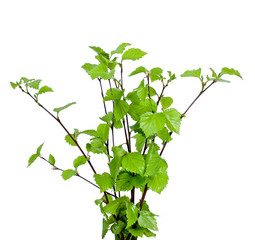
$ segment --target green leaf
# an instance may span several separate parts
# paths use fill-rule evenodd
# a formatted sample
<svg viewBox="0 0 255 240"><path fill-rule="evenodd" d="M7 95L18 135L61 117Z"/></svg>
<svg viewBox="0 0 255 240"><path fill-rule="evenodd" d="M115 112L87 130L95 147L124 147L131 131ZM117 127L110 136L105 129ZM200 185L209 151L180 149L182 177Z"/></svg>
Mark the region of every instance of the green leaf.
<svg viewBox="0 0 255 240"><path fill-rule="evenodd" d="M161 68L157 67L158 68L152 68L150 71L150 78L152 82L156 80L158 80L162 79L162 75L163 71Z"/></svg>
<svg viewBox="0 0 255 240"><path fill-rule="evenodd" d="M143 155L137 152L131 152L124 156L122 160L122 167L128 171L136 173L143 175L145 166L145 161Z"/></svg>
<svg viewBox="0 0 255 240"><path fill-rule="evenodd" d="M146 113L147 111L146 107L140 104L132 103L129 105L129 109L128 113L132 118L135 121L139 121L142 114Z"/></svg>
<svg viewBox="0 0 255 240"><path fill-rule="evenodd" d="M38 147L36 152L38 156L40 156L42 147L43 147L44 143L43 143Z"/></svg>
<svg viewBox="0 0 255 240"><path fill-rule="evenodd" d="M139 104L144 107L144 111L147 112L156 112L157 110L157 106L156 102L152 99L146 99Z"/></svg>
<svg viewBox="0 0 255 240"><path fill-rule="evenodd" d="M74 143L73 139L68 135L65 136L65 140L69 145L73 146L77 146L75 142ZM72 135L74 138L73 134Z"/></svg>
<svg viewBox="0 0 255 240"><path fill-rule="evenodd" d="M138 219L138 214L139 210L133 203L129 202L130 203L126 203L126 207L127 211L126 209L127 217L127 227L131 227L134 223L135 224Z"/></svg>
<svg viewBox="0 0 255 240"><path fill-rule="evenodd" d="M116 88L111 88L113 89L108 89L106 93L106 96L104 97L104 101L116 100L120 100L124 94L124 91L126 90L120 90Z"/></svg>
<svg viewBox="0 0 255 240"><path fill-rule="evenodd" d="M118 176L117 175L116 186L116 191L128 191L132 189L133 187L132 178L132 174L129 172L120 172Z"/></svg>
<svg viewBox="0 0 255 240"><path fill-rule="evenodd" d="M44 86L40 88L38 94L38 95L41 94L48 92L53 92L52 88L51 88L47 86Z"/></svg>
<svg viewBox="0 0 255 240"><path fill-rule="evenodd" d="M139 133L137 134L131 138L135 138L136 140L136 141L135 145L138 152L141 153L144 147L146 141L146 137L143 135Z"/></svg>
<svg viewBox="0 0 255 240"><path fill-rule="evenodd" d="M164 126L166 122L166 120L164 114L160 113L156 113L154 114L150 112L143 114L140 119L140 125L142 129L146 136L147 137L151 136L151 135L155 134L161 130Z"/></svg>
<svg viewBox="0 0 255 240"><path fill-rule="evenodd" d="M99 135L97 131L95 130L86 130L82 132L80 132L94 137L99 137Z"/></svg>
<svg viewBox="0 0 255 240"><path fill-rule="evenodd" d="M137 94L137 91L132 91L134 92L129 92L126 97L126 99L130 100L132 103L139 104L141 100L140 99Z"/></svg>
<svg viewBox="0 0 255 240"><path fill-rule="evenodd" d="M157 224L154 214L153 215L150 211L142 210L141 209L140 215L138 219L138 223L141 227L148 228L155 231L158 231Z"/></svg>
<svg viewBox="0 0 255 240"><path fill-rule="evenodd" d="M86 146L88 152L92 152L96 154L101 154L106 153L107 149L105 145L104 144L104 143L101 138L96 138L91 141L91 144L88 143Z"/></svg>
<svg viewBox="0 0 255 240"><path fill-rule="evenodd" d="M116 120L117 121L121 120L128 112L129 108L129 106L127 102L123 100L115 100L114 105L114 116Z"/></svg>
<svg viewBox="0 0 255 240"><path fill-rule="evenodd" d="M126 229L133 235L131 236L139 237L143 237L144 230L145 229L139 226L135 226L134 228L130 228Z"/></svg>
<svg viewBox="0 0 255 240"><path fill-rule="evenodd" d="M10 83L12 88L15 89L17 89L15 88L19 85L18 84L11 82Z"/></svg>
<svg viewBox="0 0 255 240"><path fill-rule="evenodd" d="M189 70L185 71L182 75L181 73L181 77L196 77L200 78L201 74L201 68L200 68L196 70Z"/></svg>
<svg viewBox="0 0 255 240"><path fill-rule="evenodd" d="M100 117L101 120L107 123L111 123L113 119L113 114L114 113L110 112L109 113L105 115L102 117Z"/></svg>
<svg viewBox="0 0 255 240"><path fill-rule="evenodd" d="M218 78L218 77L215 71L211 68L210 69L212 72L212 77L216 78L217 80Z"/></svg>
<svg viewBox="0 0 255 240"><path fill-rule="evenodd" d="M239 72L236 70L232 68L225 68L227 67L223 68L222 69L219 75L220 76L221 76L225 74L231 75L235 75L242 79L243 79Z"/></svg>
<svg viewBox="0 0 255 240"><path fill-rule="evenodd" d="M50 164L54 166L55 164L55 159L53 155L51 154L50 153L49 158L48 160Z"/></svg>
<svg viewBox="0 0 255 240"><path fill-rule="evenodd" d="M89 73L93 68L97 66L96 64L85 63L82 67L85 71L89 74Z"/></svg>
<svg viewBox="0 0 255 240"><path fill-rule="evenodd" d="M124 228L126 224L120 220L119 221L111 226L111 229L112 233L116 235L120 233Z"/></svg>
<svg viewBox="0 0 255 240"><path fill-rule="evenodd" d="M76 169L81 165L85 164L87 161L87 159L83 156L79 156L73 161L73 165L75 169Z"/></svg>
<svg viewBox="0 0 255 240"><path fill-rule="evenodd" d="M110 53L112 54L110 55L117 54L122 54L124 51L126 47L132 45L129 43L124 43L120 44L117 48L118 49L116 49Z"/></svg>
<svg viewBox="0 0 255 240"><path fill-rule="evenodd" d="M146 163L146 168L145 175L151 176L152 175L166 171L166 170L168 166L166 161L162 158L160 156L158 153L159 148L156 144L152 142L150 146L147 154L145 159Z"/></svg>
<svg viewBox="0 0 255 240"><path fill-rule="evenodd" d="M157 133L157 136L164 141L168 142L172 140L172 138L168 131L166 127L165 127Z"/></svg>
<svg viewBox="0 0 255 240"><path fill-rule="evenodd" d="M148 54L139 49L135 48L132 48L124 52L124 54L122 56L122 61L125 60L133 60L133 61L137 60L141 58L145 55Z"/></svg>
<svg viewBox="0 0 255 240"><path fill-rule="evenodd" d="M119 172L121 165L122 161L121 158L115 157L114 157L109 164L111 176L112 176L115 181L116 179L116 178Z"/></svg>
<svg viewBox="0 0 255 240"><path fill-rule="evenodd" d="M111 70L109 73L108 71L106 72L101 73L101 75L100 75L102 79L107 80L113 78L113 77L115 73L115 69Z"/></svg>
<svg viewBox="0 0 255 240"><path fill-rule="evenodd" d="M151 190L156 192L160 194L167 185L168 181L168 177L167 172L162 172L164 173L159 173L152 176L149 176L148 186Z"/></svg>
<svg viewBox="0 0 255 240"><path fill-rule="evenodd" d="M174 80L175 78L176 80L176 77L174 73L173 75L171 71L167 71L169 75L169 79L168 82L170 82Z"/></svg>
<svg viewBox="0 0 255 240"><path fill-rule="evenodd" d="M102 226L103 224L102 231L102 238L103 240L105 236L108 231L109 225L107 221L103 218Z"/></svg>
<svg viewBox="0 0 255 240"><path fill-rule="evenodd" d="M152 97L157 95L157 94L156 90L152 87L149 87L150 91L150 96ZM148 84L147 83L145 87L146 89L146 93L148 97Z"/></svg>
<svg viewBox="0 0 255 240"><path fill-rule="evenodd" d="M144 188L145 184L146 184L147 178L142 176L138 174L135 174L133 177L132 175L131 182L135 188Z"/></svg>
<svg viewBox="0 0 255 240"><path fill-rule="evenodd" d="M118 146L113 146L112 149L114 156L114 158L119 158L123 157L126 153L127 152L123 149L122 145Z"/></svg>
<svg viewBox="0 0 255 240"><path fill-rule="evenodd" d="M94 174L94 178L97 184L100 188L100 192L103 192L113 187L114 183L114 181L112 177L109 173L105 172L102 174Z"/></svg>
<svg viewBox="0 0 255 240"><path fill-rule="evenodd" d="M144 229L144 232L143 232L146 237L155 237L156 235L156 234L147 229Z"/></svg>
<svg viewBox="0 0 255 240"><path fill-rule="evenodd" d="M60 111L61 112L63 110L64 110L74 104L76 104L76 102L71 102L73 103L66 104L65 106L53 109L54 112L57 112L58 115Z"/></svg>
<svg viewBox="0 0 255 240"><path fill-rule="evenodd" d="M162 106L162 110L164 110L169 107L170 107L173 102L173 99L170 97L162 97L160 101Z"/></svg>
<svg viewBox="0 0 255 240"><path fill-rule="evenodd" d="M109 136L109 132L110 126L107 124L100 124L99 126L98 124L97 131L97 132L99 136L103 141L104 142L106 142Z"/></svg>
<svg viewBox="0 0 255 240"><path fill-rule="evenodd" d="M88 73L91 77L92 79L93 80L100 77L103 74L108 73L107 68L104 64L100 63L100 64L93 67Z"/></svg>
<svg viewBox="0 0 255 240"><path fill-rule="evenodd" d="M29 167L37 158L38 156L39 158L38 154L35 154L31 155L28 161L28 166L26 167Z"/></svg>
<svg viewBox="0 0 255 240"><path fill-rule="evenodd" d="M163 112L167 120L166 122L167 126L169 129L169 130L174 132L178 134L179 134L181 121L181 115L176 109L170 108L172 109L167 109Z"/></svg>
<svg viewBox="0 0 255 240"><path fill-rule="evenodd" d="M39 85L42 80L36 80L26 83L27 86L35 89L39 89Z"/></svg>
<svg viewBox="0 0 255 240"><path fill-rule="evenodd" d="M114 200L107 204L104 208L105 212L109 213L110 214L115 214L117 213L119 208L122 203L125 203L130 201L130 199L126 196L122 196L124 197L120 197L115 200Z"/></svg>
<svg viewBox="0 0 255 240"><path fill-rule="evenodd" d="M94 46L89 46L89 48L90 48L96 52L98 54L107 54L102 48Z"/></svg>
<svg viewBox="0 0 255 240"><path fill-rule="evenodd" d="M68 169L64 171L63 170L62 176L64 180L70 179L71 177L76 175L76 171L72 169Z"/></svg>
<svg viewBox="0 0 255 240"><path fill-rule="evenodd" d="M145 73L145 74L149 71L147 69L142 66L139 67L134 70L134 71L129 74L129 76L131 76L141 73Z"/></svg>

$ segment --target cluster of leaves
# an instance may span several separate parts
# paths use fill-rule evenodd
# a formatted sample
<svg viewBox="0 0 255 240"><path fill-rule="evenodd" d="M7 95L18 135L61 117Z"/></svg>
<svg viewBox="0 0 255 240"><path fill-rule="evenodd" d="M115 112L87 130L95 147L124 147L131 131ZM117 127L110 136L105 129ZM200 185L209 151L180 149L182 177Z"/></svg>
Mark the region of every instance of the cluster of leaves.
<svg viewBox="0 0 255 240"><path fill-rule="evenodd" d="M73 133L69 133L64 126L67 133L65 140L70 146L78 146L82 153L73 162L73 169L63 170L62 177L66 180L74 176L79 176L77 168L88 161L94 173L94 180L103 196L95 201L103 215L103 224L102 239L109 229L115 235L115 239L136 239L143 236L150 237L157 235L152 231L158 231L156 215L150 211L147 203L144 199L147 191L151 190L159 194L164 190L168 182L167 161L161 157L167 143L172 140L172 133L179 134L183 115L176 109L172 107L173 99L169 96L164 95L165 89L177 77L171 71L167 71L167 78L163 73L163 69L156 67L149 70L142 66L138 67L130 73L129 77L135 76L140 78L136 88L126 94L123 85L123 67L126 61L130 60L135 61L146 55L145 51L135 48L130 48L130 43L123 43L110 53L105 52L102 48L93 46L89 47L96 52L97 64L85 63L82 67L93 80L97 79L100 83L103 100L105 115L100 117L100 122L96 129L89 129L82 132L75 128ZM201 75L201 68L193 70L187 70L180 76L198 78L201 82L202 86L200 94L204 92L208 82L230 82L221 78L224 74L235 75L242 78L239 72L231 68L223 68L218 75L211 67L212 77ZM39 87L41 80L23 78L18 82L10 84L14 89L18 87L24 92L28 94L42 107L49 113L38 101L39 94L54 91L48 86ZM90 154L102 154L107 156L109 169L100 174L95 171L90 161ZM90 141L86 145L86 155L78 144L78 138L80 134L90 135ZM73 102L61 107L53 109L57 116L51 115L63 126L59 118L59 113L75 103ZM115 129L123 129L123 142L116 144L115 137ZM42 144L38 148L35 154L30 157L28 167L40 156ZM160 94L151 85L157 80L163 85ZM135 203L135 189L141 191L142 199ZM50 155L47 161L56 169L54 156ZM107 111L105 102L112 102L112 111ZM110 87L103 94L102 81ZM119 68L121 77L116 78L116 72ZM29 89L37 90L32 97ZM131 197L125 195L130 191Z"/></svg>

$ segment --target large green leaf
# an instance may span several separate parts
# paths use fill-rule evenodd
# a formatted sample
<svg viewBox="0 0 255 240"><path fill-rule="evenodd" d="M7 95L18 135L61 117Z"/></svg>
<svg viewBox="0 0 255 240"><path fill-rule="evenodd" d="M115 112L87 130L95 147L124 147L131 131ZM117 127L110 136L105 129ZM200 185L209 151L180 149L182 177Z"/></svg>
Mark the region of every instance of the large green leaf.
<svg viewBox="0 0 255 240"><path fill-rule="evenodd" d="M231 75L235 75L242 79L242 77L238 71L232 68L225 68L227 67L223 68L222 69L219 75L220 76L221 76L225 74Z"/></svg>
<svg viewBox="0 0 255 240"><path fill-rule="evenodd" d="M145 99L143 102L142 100L140 104L143 108L144 106L144 111L147 112L156 112L157 110L157 106L156 102L152 99Z"/></svg>
<svg viewBox="0 0 255 240"><path fill-rule="evenodd" d="M182 75L181 73L181 77L196 77L200 78L201 74L201 68L194 70L189 70L185 71Z"/></svg>
<svg viewBox="0 0 255 240"><path fill-rule="evenodd" d="M132 45L129 43L124 43L120 44L117 48L118 49L116 49L110 53L112 54L110 55L117 54L122 54L124 51L126 47Z"/></svg>
<svg viewBox="0 0 255 240"><path fill-rule="evenodd" d="M139 237L143 237L144 230L145 229L139 226L136 226L134 227L131 228L131 227L127 229L132 235L132 236Z"/></svg>
<svg viewBox="0 0 255 240"><path fill-rule="evenodd" d="M145 55L147 54L147 53L139 49L135 48L132 48L124 52L124 54L122 56L122 61L125 60L137 60L141 58Z"/></svg>
<svg viewBox="0 0 255 240"><path fill-rule="evenodd" d="M86 164L85 163L87 162L87 158L86 160L85 156L81 155L83 156L79 156L73 161L73 165L76 170L80 165Z"/></svg>
<svg viewBox="0 0 255 240"><path fill-rule="evenodd" d="M66 105L62 107L56 108L53 109L54 112L57 112L58 115L60 111L61 112L63 110L64 110L74 104L76 104L76 102L71 102L73 103L66 104Z"/></svg>
<svg viewBox="0 0 255 240"><path fill-rule="evenodd" d="M128 191L132 189L133 187L132 178L132 174L129 172L120 172L117 178L116 183L116 191Z"/></svg>
<svg viewBox="0 0 255 240"><path fill-rule="evenodd" d="M164 128L157 133L157 136L164 141L168 142L172 140L172 138L169 132L165 126Z"/></svg>
<svg viewBox="0 0 255 240"><path fill-rule="evenodd" d="M168 181L168 176L166 170L165 172L156 174L152 176L149 177L148 185L149 189L150 189L160 194L167 185Z"/></svg>
<svg viewBox="0 0 255 240"><path fill-rule="evenodd" d="M94 174L94 178L97 184L100 188L100 192L103 192L113 187L114 183L114 181L112 177L109 173L105 172L102 174Z"/></svg>
<svg viewBox="0 0 255 240"><path fill-rule="evenodd" d="M166 118L166 122L167 126L169 129L169 130L174 132L178 134L179 134L181 121L181 114L175 109L172 108L164 110L164 112L163 112Z"/></svg>
<svg viewBox="0 0 255 240"><path fill-rule="evenodd" d="M127 102L123 100L115 100L114 105L114 116L116 120L117 121L121 120L128 112L129 108L129 106Z"/></svg>
<svg viewBox="0 0 255 240"><path fill-rule="evenodd" d="M146 136L147 137L151 136L151 135L155 134L163 128L166 122L166 119L163 113L156 113L154 114L150 112L143 114L140 119L140 125L142 129Z"/></svg>
<svg viewBox="0 0 255 240"><path fill-rule="evenodd" d="M127 217L127 227L131 227L134 223L135 224L138 219L138 214L139 210L133 203L129 202L130 203L126 203L126 207L127 211L126 209Z"/></svg>
<svg viewBox="0 0 255 240"><path fill-rule="evenodd" d="M115 214L117 213L119 208L122 203L125 203L130 201L130 200L127 196L123 196L118 198L117 199L112 201L105 206L104 208L105 212L111 214Z"/></svg>
<svg viewBox="0 0 255 240"><path fill-rule="evenodd" d="M131 152L124 156L122 160L122 167L128 171L136 173L143 175L145 166L145 161L143 155L137 152Z"/></svg>
<svg viewBox="0 0 255 240"><path fill-rule="evenodd" d="M125 90L120 90L117 88L111 88L113 89L108 89L106 93L106 96L104 97L104 101L116 100L120 100L121 99L123 95Z"/></svg>
<svg viewBox="0 0 255 240"><path fill-rule="evenodd" d="M147 69L142 66L141 66L137 68L132 72L131 72L129 76L131 76L141 73L145 73L145 74L149 71Z"/></svg>
<svg viewBox="0 0 255 240"><path fill-rule="evenodd" d="M104 142L108 141L106 140L108 139L110 126L107 124L100 124L99 126L98 124L97 131L97 132L99 136L103 141Z"/></svg>
<svg viewBox="0 0 255 240"><path fill-rule="evenodd" d="M169 107L170 107L173 102L173 99L170 97L162 97L160 100L162 106L162 110L164 110Z"/></svg>
<svg viewBox="0 0 255 240"><path fill-rule="evenodd" d="M139 104L141 100L140 99L137 94L137 91L132 91L134 92L129 92L126 97L126 99L130 100L132 103Z"/></svg>
<svg viewBox="0 0 255 240"><path fill-rule="evenodd" d="M155 217L155 215L150 212L151 211L141 210L140 215L138 219L138 224L142 227L152 229L150 230L158 231L157 224Z"/></svg>
<svg viewBox="0 0 255 240"><path fill-rule="evenodd" d="M68 170L63 171L62 176L64 180L70 179L71 177L76 175L77 171L76 173L76 170L70 169L66 169Z"/></svg>
<svg viewBox="0 0 255 240"><path fill-rule="evenodd" d="M118 220L118 222L113 224L111 227L111 229L112 233L116 235L120 233L124 228L126 224L122 221L120 220Z"/></svg>
<svg viewBox="0 0 255 240"><path fill-rule="evenodd" d="M151 176L152 175L166 171L166 170L168 166L165 160L163 158L162 159L158 153L159 148L156 144L152 142L150 146L147 154L145 159L146 161L146 168L145 175Z"/></svg>

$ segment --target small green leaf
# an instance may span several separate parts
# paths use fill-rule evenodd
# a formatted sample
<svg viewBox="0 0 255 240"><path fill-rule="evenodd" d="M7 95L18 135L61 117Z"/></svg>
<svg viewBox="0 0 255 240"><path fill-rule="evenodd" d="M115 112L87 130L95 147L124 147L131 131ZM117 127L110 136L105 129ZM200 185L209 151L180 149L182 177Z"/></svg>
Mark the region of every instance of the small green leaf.
<svg viewBox="0 0 255 240"><path fill-rule="evenodd" d="M17 89L15 88L19 85L18 84L11 82L10 83L12 88L15 89Z"/></svg>
<svg viewBox="0 0 255 240"><path fill-rule="evenodd" d="M145 161L143 155L137 152L131 152L124 156L122 160L122 167L128 171L136 173L143 175L145 166Z"/></svg>
<svg viewBox="0 0 255 240"><path fill-rule="evenodd" d="M107 80L113 78L113 77L115 73L115 69L112 69L109 73L108 71L106 72L101 73L101 75L100 75L102 79Z"/></svg>
<svg viewBox="0 0 255 240"><path fill-rule="evenodd" d="M28 161L28 166L26 167L29 167L37 158L38 156L39 158L38 154L35 154L31 155Z"/></svg>
<svg viewBox="0 0 255 240"><path fill-rule="evenodd" d="M144 111L147 112L156 112L157 110L157 106L156 102L152 99L148 98L150 99L146 99L139 104L144 107Z"/></svg>
<svg viewBox="0 0 255 240"><path fill-rule="evenodd" d="M141 58L145 55L148 54L139 49L135 48L132 48L124 52L124 54L122 56L122 61L125 60L133 60L133 61L137 60Z"/></svg>
<svg viewBox="0 0 255 240"><path fill-rule="evenodd" d="M96 52L98 54L107 54L102 48L94 46L89 46L89 48L90 48Z"/></svg>
<svg viewBox="0 0 255 240"><path fill-rule="evenodd" d="M85 71L89 74L89 73L93 68L97 66L96 64L85 63L82 67Z"/></svg>
<svg viewBox="0 0 255 240"><path fill-rule="evenodd" d="M129 106L127 102L123 100L115 100L114 105L114 114L116 121L118 121L122 119L128 112L129 108Z"/></svg>
<svg viewBox="0 0 255 240"><path fill-rule="evenodd" d="M182 75L181 73L181 77L196 77L200 78L201 74L201 68L200 68L196 70L189 70L185 71Z"/></svg>
<svg viewBox="0 0 255 240"><path fill-rule="evenodd" d="M133 235L131 236L139 237L143 237L144 230L145 229L139 226L134 226L136 227L126 229Z"/></svg>
<svg viewBox="0 0 255 240"><path fill-rule="evenodd" d="M116 100L120 100L121 99L123 95L125 90L120 90L116 88L111 88L113 89L108 89L106 93L106 96L104 97L104 101Z"/></svg>
<svg viewBox="0 0 255 240"><path fill-rule="evenodd" d="M107 68L104 64L100 63L100 64L93 67L88 73L91 77L92 79L93 80L100 77L103 74L108 73Z"/></svg>
<svg viewBox="0 0 255 240"><path fill-rule="evenodd" d="M126 203L127 219L127 227L131 227L134 223L135 224L138 219L138 214L139 210L133 203L129 202L130 203Z"/></svg>
<svg viewBox="0 0 255 240"><path fill-rule="evenodd" d="M222 69L219 75L220 77L225 74L231 75L235 75L242 79L243 79L239 72L236 70L232 68L225 68L227 67L223 68Z"/></svg>
<svg viewBox="0 0 255 240"><path fill-rule="evenodd" d="M146 237L155 237L156 235L156 234L147 229L144 229L144 232L143 232Z"/></svg>
<svg viewBox="0 0 255 240"><path fill-rule="evenodd" d="M181 115L176 109L170 108L172 109L167 109L163 112L167 120L166 122L167 126L169 129L169 130L174 132L178 134L179 134L181 121Z"/></svg>
<svg viewBox="0 0 255 240"><path fill-rule="evenodd" d="M165 116L161 113L156 113L154 114L150 112L146 112L148 113L143 114L140 119L140 125L142 129L146 136L147 137L151 136L151 135L155 134L161 130L164 126L166 122Z"/></svg>
<svg viewBox="0 0 255 240"><path fill-rule="evenodd" d="M218 77L215 71L211 68L210 69L212 72L212 77L216 78L217 80L218 78Z"/></svg>
<svg viewBox="0 0 255 240"><path fill-rule="evenodd" d="M124 51L126 47L132 45L129 43L123 43L119 45L116 50L113 51L112 50L111 55L116 54L122 54Z"/></svg>
<svg viewBox="0 0 255 240"><path fill-rule="evenodd" d="M163 71L161 68L157 67L158 68L152 68L150 71L150 78L152 82L156 80L158 80L162 79L162 75Z"/></svg>
<svg viewBox="0 0 255 240"><path fill-rule="evenodd" d="M173 102L173 99L170 97L162 97L160 100L162 106L162 110L164 110L169 107L170 107Z"/></svg>
<svg viewBox="0 0 255 240"><path fill-rule="evenodd" d="M121 173L117 176L116 185L116 191L128 191L132 189L133 188L132 179L132 174L129 172L119 172Z"/></svg>
<svg viewBox="0 0 255 240"><path fill-rule="evenodd" d="M62 176L64 180L67 180L71 178L71 177L76 175L76 171L72 169L68 169L64 171L63 170Z"/></svg>
<svg viewBox="0 0 255 240"><path fill-rule="evenodd" d="M120 220L118 220L118 222L112 225L111 228L112 233L116 235L120 233L124 228L126 224L122 221Z"/></svg>
<svg viewBox="0 0 255 240"><path fill-rule="evenodd" d="M69 145L73 146L77 146L75 142L74 143L73 139L68 135L65 136L65 140ZM74 138L73 134L72 135Z"/></svg>
<svg viewBox="0 0 255 240"><path fill-rule="evenodd" d="M95 130L86 130L82 132L80 132L94 137L99 137L98 132Z"/></svg>
<svg viewBox="0 0 255 240"><path fill-rule="evenodd" d="M44 86L40 88L38 94L38 95L41 94L48 92L53 92L52 88L51 88L47 86Z"/></svg>
<svg viewBox="0 0 255 240"><path fill-rule="evenodd" d="M42 80L36 80L26 83L27 86L35 89L39 89L39 85Z"/></svg>
<svg viewBox="0 0 255 240"><path fill-rule="evenodd" d="M103 221L102 226L103 224L102 231L102 238L103 240L105 236L108 231L109 225L107 221L103 218Z"/></svg>
<svg viewBox="0 0 255 240"><path fill-rule="evenodd" d="M107 124L100 124L97 128L97 132L99 136L103 141L104 142L106 142L109 136L109 132L110 126Z"/></svg>
<svg viewBox="0 0 255 240"><path fill-rule="evenodd" d="M114 158L119 158L123 157L126 153L127 152L123 149L122 145L118 146L114 146L112 147L112 151L114 155Z"/></svg>
<svg viewBox="0 0 255 240"><path fill-rule="evenodd" d="M131 76L141 73L145 73L145 74L149 71L147 69L142 66L139 67L134 70L134 71L129 74L129 76Z"/></svg>
<svg viewBox="0 0 255 240"><path fill-rule="evenodd" d="M50 164L54 166L55 164L55 159L53 155L51 154L50 153L49 158L48 160Z"/></svg>
<svg viewBox="0 0 255 240"><path fill-rule="evenodd" d="M111 123L113 119L113 114L114 113L110 112L109 113L105 115L102 117L100 117L101 120L107 123Z"/></svg>
<svg viewBox="0 0 255 240"><path fill-rule="evenodd" d="M115 200L114 200L107 204L104 208L105 212L109 213L110 214L116 214L118 211L121 204L124 203L128 202L131 200L126 196L122 196L124 197L120 197Z"/></svg>
<svg viewBox="0 0 255 240"><path fill-rule="evenodd" d="M60 111L61 112L63 110L64 110L74 104L76 104L76 102L71 102L73 103L66 104L65 106L53 109L54 112L57 112L58 115Z"/></svg>
<svg viewBox="0 0 255 240"><path fill-rule="evenodd" d="M132 102L132 103L139 104L141 100L140 99L137 94L137 91L132 91L134 92L129 92L126 97L126 98Z"/></svg>
<svg viewBox="0 0 255 240"><path fill-rule="evenodd" d="M167 185L168 181L168 176L166 170L165 172L156 174L152 176L149 176L148 186L151 190L156 192L160 194Z"/></svg>
<svg viewBox="0 0 255 240"><path fill-rule="evenodd" d="M150 230L158 231L157 224L155 217L155 215L150 212L151 211L141 210L140 215L138 219L138 224L142 227L152 229Z"/></svg>
<svg viewBox="0 0 255 240"><path fill-rule="evenodd" d="M116 179L116 178L119 172L121 166L121 162L122 162L121 158L115 157L114 157L109 164L111 176L112 176L115 181Z"/></svg>
<svg viewBox="0 0 255 240"><path fill-rule="evenodd" d="M87 161L87 159L83 156L79 156L73 161L73 165L75 169L76 169L81 165L85 164Z"/></svg>
<svg viewBox="0 0 255 240"><path fill-rule="evenodd" d="M144 147L146 141L146 137L143 135L139 133L137 134L131 138L135 138L136 139L136 143L135 145L138 152L141 153Z"/></svg>
<svg viewBox="0 0 255 240"><path fill-rule="evenodd" d="M44 143L43 143L38 147L36 152L38 156L40 156L42 147L43 147Z"/></svg>
<svg viewBox="0 0 255 240"><path fill-rule="evenodd" d="M94 174L94 178L97 184L100 188L100 192L103 192L113 187L114 183L114 181L112 177L109 173L105 172L102 174Z"/></svg>
<svg viewBox="0 0 255 240"><path fill-rule="evenodd" d="M168 142L172 140L172 138L170 134L169 133L169 132L165 126L164 128L157 133L157 136L164 141Z"/></svg>

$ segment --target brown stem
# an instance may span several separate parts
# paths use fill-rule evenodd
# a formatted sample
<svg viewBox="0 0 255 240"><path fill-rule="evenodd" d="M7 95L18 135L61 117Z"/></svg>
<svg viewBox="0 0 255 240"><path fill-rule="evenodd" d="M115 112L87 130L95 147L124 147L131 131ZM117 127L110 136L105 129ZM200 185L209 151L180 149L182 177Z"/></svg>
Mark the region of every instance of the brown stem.
<svg viewBox="0 0 255 240"><path fill-rule="evenodd" d="M141 210L146 196L148 189L148 184L146 184L145 187L144 191L142 195L142 197L140 203L140 210Z"/></svg>
<svg viewBox="0 0 255 240"><path fill-rule="evenodd" d="M163 95L164 91L167 86L168 85L164 85L163 83L163 87L160 95L158 99L157 104L158 105Z"/></svg>
<svg viewBox="0 0 255 240"><path fill-rule="evenodd" d="M149 78L149 74L147 74L146 79L147 77L148 87L148 95L149 99L151 99L150 90Z"/></svg>
<svg viewBox="0 0 255 240"><path fill-rule="evenodd" d="M98 80L99 80L101 92L103 102L105 113L106 114L107 114L106 103L105 105L104 96L103 89L100 77Z"/></svg>

